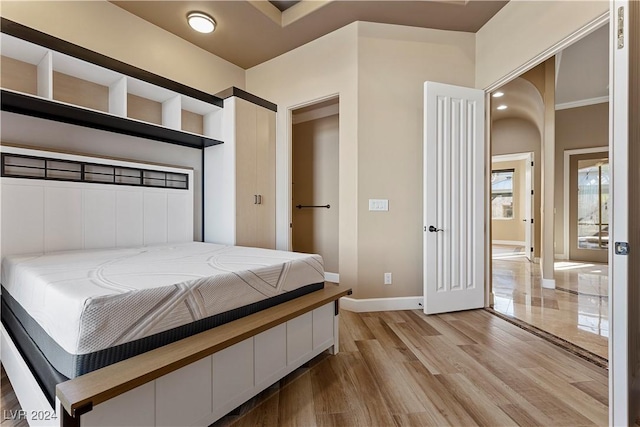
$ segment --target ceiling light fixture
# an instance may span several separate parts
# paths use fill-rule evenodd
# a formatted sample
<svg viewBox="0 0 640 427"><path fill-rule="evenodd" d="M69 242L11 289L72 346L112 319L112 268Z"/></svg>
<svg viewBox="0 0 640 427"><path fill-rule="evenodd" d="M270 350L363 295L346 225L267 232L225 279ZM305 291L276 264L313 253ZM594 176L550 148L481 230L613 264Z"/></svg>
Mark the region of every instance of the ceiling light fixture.
<svg viewBox="0 0 640 427"><path fill-rule="evenodd" d="M508 108L508 106L506 105L501 105L497 107L497 110L504 110Z"/></svg>
<svg viewBox="0 0 640 427"><path fill-rule="evenodd" d="M499 91L497 92L496 92L492 95L494 98L498 98L503 96L504 94L504 92Z"/></svg>
<svg viewBox="0 0 640 427"><path fill-rule="evenodd" d="M190 27L196 31L203 33L210 33L214 31L216 24L215 20L210 16L204 13L200 12L190 12L187 16L187 20Z"/></svg>

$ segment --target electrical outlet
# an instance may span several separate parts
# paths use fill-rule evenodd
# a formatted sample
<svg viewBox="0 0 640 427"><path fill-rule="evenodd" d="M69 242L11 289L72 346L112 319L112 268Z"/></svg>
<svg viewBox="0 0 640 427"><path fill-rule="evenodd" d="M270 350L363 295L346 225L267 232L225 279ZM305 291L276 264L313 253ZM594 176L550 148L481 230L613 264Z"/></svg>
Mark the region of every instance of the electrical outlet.
<svg viewBox="0 0 640 427"><path fill-rule="evenodd" d="M384 273L384 284L387 285L391 285L392 283L392 273L388 272L389 273Z"/></svg>

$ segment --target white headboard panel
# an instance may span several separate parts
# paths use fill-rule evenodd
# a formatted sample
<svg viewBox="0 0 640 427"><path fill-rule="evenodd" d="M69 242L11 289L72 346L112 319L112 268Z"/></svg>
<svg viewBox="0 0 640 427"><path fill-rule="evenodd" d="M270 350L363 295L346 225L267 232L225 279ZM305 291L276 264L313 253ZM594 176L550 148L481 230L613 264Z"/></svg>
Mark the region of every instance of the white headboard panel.
<svg viewBox="0 0 640 427"><path fill-rule="evenodd" d="M193 241L193 170L161 166L5 146L0 146L0 152L22 155L74 161L102 165L184 174L188 175L188 189L161 188L95 183L16 178L4 176L0 179L0 225L1 255L46 252L65 250L139 246L161 243Z"/></svg>

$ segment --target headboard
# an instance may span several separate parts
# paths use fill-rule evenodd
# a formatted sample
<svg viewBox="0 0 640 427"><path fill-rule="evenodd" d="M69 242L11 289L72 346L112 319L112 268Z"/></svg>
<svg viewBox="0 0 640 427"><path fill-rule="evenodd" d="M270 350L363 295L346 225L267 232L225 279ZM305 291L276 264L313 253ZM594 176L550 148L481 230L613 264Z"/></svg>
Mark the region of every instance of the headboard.
<svg viewBox="0 0 640 427"><path fill-rule="evenodd" d="M22 148L3 145L0 149L2 156L2 176L0 180L0 255L47 252L63 250L140 246L161 243L193 241L193 170Z"/></svg>

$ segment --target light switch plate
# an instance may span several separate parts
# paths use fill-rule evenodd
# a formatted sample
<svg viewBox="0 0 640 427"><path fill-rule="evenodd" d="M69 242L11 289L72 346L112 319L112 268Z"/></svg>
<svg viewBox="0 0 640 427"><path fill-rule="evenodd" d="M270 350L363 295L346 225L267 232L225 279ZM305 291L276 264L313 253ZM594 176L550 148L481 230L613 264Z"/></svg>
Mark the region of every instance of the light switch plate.
<svg viewBox="0 0 640 427"><path fill-rule="evenodd" d="M389 203L388 199L369 199L369 211L388 211L389 209Z"/></svg>

